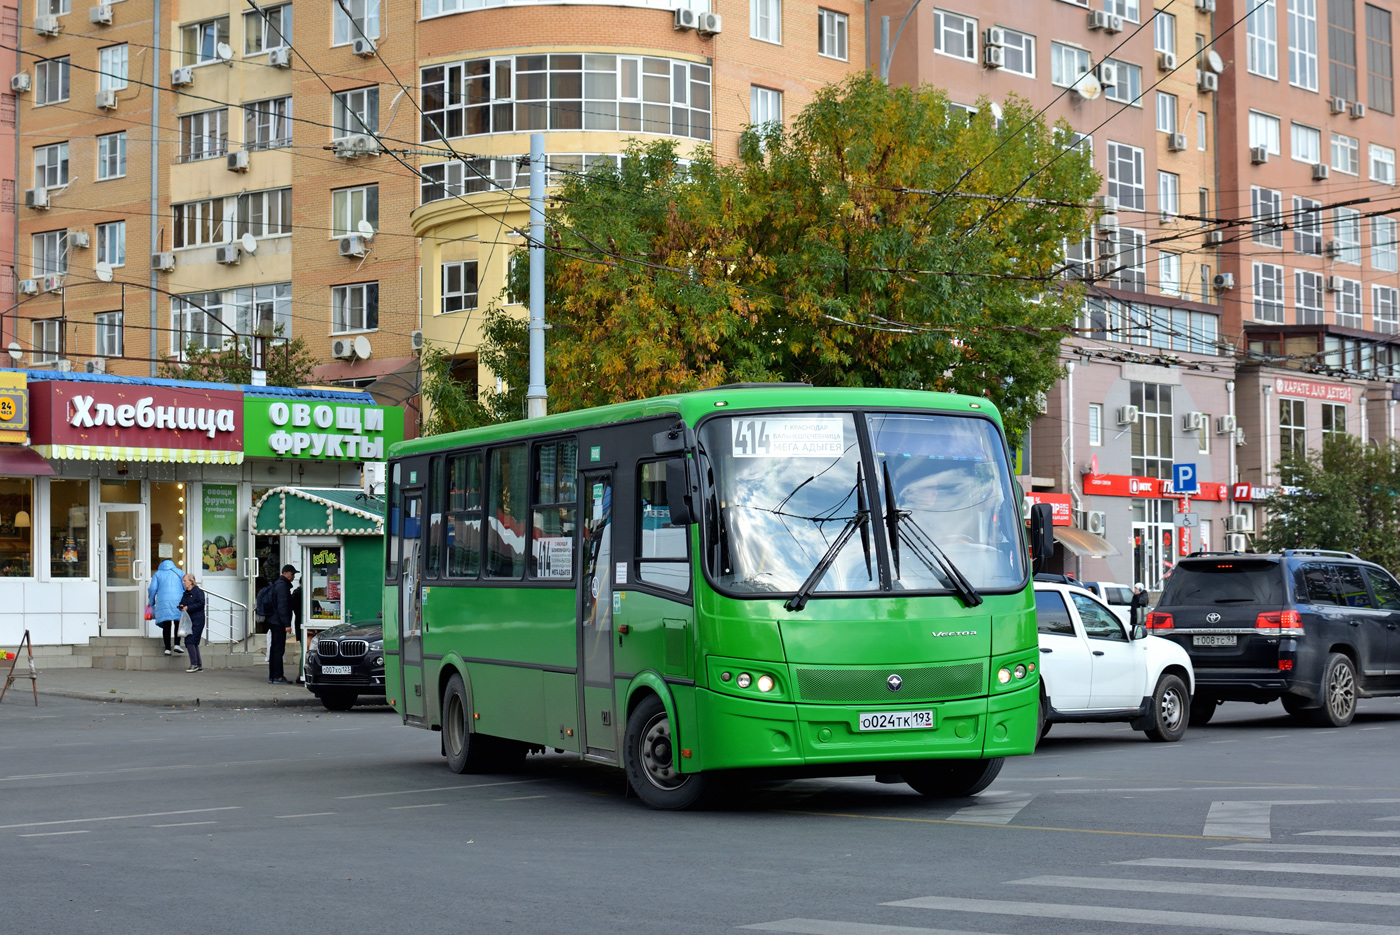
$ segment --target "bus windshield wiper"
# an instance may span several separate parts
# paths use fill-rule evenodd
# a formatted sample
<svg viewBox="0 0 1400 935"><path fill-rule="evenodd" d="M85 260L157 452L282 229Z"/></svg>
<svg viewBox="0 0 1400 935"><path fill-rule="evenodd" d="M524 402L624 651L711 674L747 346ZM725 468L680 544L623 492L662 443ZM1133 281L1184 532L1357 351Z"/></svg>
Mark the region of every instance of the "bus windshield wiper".
<svg viewBox="0 0 1400 935"><path fill-rule="evenodd" d="M976 607L985 601L976 589L938 545L912 518L909 511L897 510L887 464L883 464L885 492L885 519L888 532L895 575L899 576L898 543L902 540L927 568L942 572L967 607Z"/></svg>
<svg viewBox="0 0 1400 935"><path fill-rule="evenodd" d="M868 528L869 514L861 473L858 466L855 489L857 494L857 510L846 522L842 529L796 592L783 606L789 611L800 611L805 607L811 592L825 575L854 532L859 528L861 532L867 575L871 570L871 558Z"/></svg>

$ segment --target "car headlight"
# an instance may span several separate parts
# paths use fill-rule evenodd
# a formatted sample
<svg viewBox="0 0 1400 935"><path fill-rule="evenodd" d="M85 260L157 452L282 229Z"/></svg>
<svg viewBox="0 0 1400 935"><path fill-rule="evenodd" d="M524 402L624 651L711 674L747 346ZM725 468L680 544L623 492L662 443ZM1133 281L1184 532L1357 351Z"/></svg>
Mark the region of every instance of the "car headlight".
<svg viewBox="0 0 1400 935"><path fill-rule="evenodd" d="M370 652L378 652L383 650L383 640L379 639L370 643L368 648Z"/></svg>
<svg viewBox="0 0 1400 935"><path fill-rule="evenodd" d="M317 652L318 646L318 638L313 637L309 643L308 648L308 652L313 654Z"/></svg>

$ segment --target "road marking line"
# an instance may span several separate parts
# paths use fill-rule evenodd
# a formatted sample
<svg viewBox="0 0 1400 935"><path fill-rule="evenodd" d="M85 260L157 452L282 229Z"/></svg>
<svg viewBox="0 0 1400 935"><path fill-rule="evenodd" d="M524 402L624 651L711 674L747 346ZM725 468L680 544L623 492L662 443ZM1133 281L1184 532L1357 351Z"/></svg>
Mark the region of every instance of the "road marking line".
<svg viewBox="0 0 1400 935"><path fill-rule="evenodd" d="M1349 855L1354 856L1379 856L1400 857L1400 847L1380 847L1309 845L1285 844L1244 843L1217 847L1216 849L1251 851L1267 851L1285 853L1303 853Z"/></svg>
<svg viewBox="0 0 1400 935"><path fill-rule="evenodd" d="M332 811L330 812L308 813L274 816L275 819L286 819L329 816L337 813Z"/></svg>
<svg viewBox="0 0 1400 935"><path fill-rule="evenodd" d="M1400 831L1377 831L1355 830L1316 830L1318 831L1300 832L1296 834L1303 836L1324 836L1370 838L1393 838L1400 837Z"/></svg>
<svg viewBox="0 0 1400 935"><path fill-rule="evenodd" d="M1017 814L1031 803L1033 796L1026 795L1008 800L995 800L964 807L956 811L951 817L951 821L965 821L1005 825L1011 822ZM979 801L984 796L978 796Z"/></svg>
<svg viewBox="0 0 1400 935"><path fill-rule="evenodd" d="M441 807L447 803L428 803L426 804L418 804L390 807L389 810L401 810L422 808Z"/></svg>
<svg viewBox="0 0 1400 935"><path fill-rule="evenodd" d="M1203 835L1270 839L1271 835L1270 815L1272 803L1267 801L1216 801L1211 804L1203 831Z"/></svg>
<svg viewBox="0 0 1400 935"><path fill-rule="evenodd" d="M54 836L73 835L90 833L90 830L74 830L70 831L19 834L18 837L27 838Z"/></svg>
<svg viewBox="0 0 1400 935"><path fill-rule="evenodd" d="M517 801L546 798L549 796L543 795L535 795L533 796L512 797L504 798L499 798L494 801L500 802Z"/></svg>
<svg viewBox="0 0 1400 935"><path fill-rule="evenodd" d="M1025 903L944 897L923 897L880 904L890 906L1049 919L1147 924L1155 927L1174 926L1274 933L1278 935L1396 935L1400 928L1387 925L1317 921L1152 909L1140 909L1097 906L1080 906L1045 903Z"/></svg>
<svg viewBox="0 0 1400 935"><path fill-rule="evenodd" d="M810 816L918 823L944 824L996 828L1006 828L1024 831L1040 831L1176 839L1203 840L1256 840L1252 838L1243 839L1236 837L1211 838L1202 835L1146 832L1110 829L1094 829L1047 826L1034 826L945 819L916 818L900 816L890 816L808 811L791 809L784 812L789 814Z"/></svg>
<svg viewBox="0 0 1400 935"><path fill-rule="evenodd" d="M62 820L20 823L5 825L0 825L0 830L4 830L25 827L49 826L79 823L121 820L152 817L162 817L234 810L241 810L239 806L208 808L183 810L153 813L148 813Z"/></svg>
<svg viewBox="0 0 1400 935"><path fill-rule="evenodd" d="M1215 860L1205 859L1145 858L1137 860L1116 862L1120 865L1135 866L1267 873L1272 874L1306 874L1313 875L1371 877L1390 879L1400 879L1400 868L1325 864Z"/></svg>
<svg viewBox="0 0 1400 935"><path fill-rule="evenodd" d="M1273 900L1394 906L1400 906L1400 894L1385 892L1357 892L1304 888L1108 878L1082 878L1067 876L1043 875L1025 879L1008 881L1012 884L1098 890L1135 892Z"/></svg>
<svg viewBox="0 0 1400 935"><path fill-rule="evenodd" d="M68 742L64 743L56 743L52 745L55 747L65 747L88 746L93 745L93 742Z"/></svg>
<svg viewBox="0 0 1400 935"><path fill-rule="evenodd" d="M1370 731L1381 730L1386 729L1382 726L1378 726L1376 727L1360 728L1359 731Z"/></svg>
<svg viewBox="0 0 1400 935"><path fill-rule="evenodd" d="M1118 788L1082 789L1055 789L1050 791L1056 794L1089 794L1112 793L1156 792L1193 791L1179 787L1122 787Z"/></svg>
<svg viewBox="0 0 1400 935"><path fill-rule="evenodd" d="M795 935L988 935L988 933L975 933L952 930L840 921L794 918L773 922L741 926L745 930L791 933Z"/></svg>
<svg viewBox="0 0 1400 935"><path fill-rule="evenodd" d="M526 780L486 783L417 789L339 796L336 800L348 800L387 796L414 794L445 791L456 791L489 787L543 782L543 779Z"/></svg>
<svg viewBox="0 0 1400 935"><path fill-rule="evenodd" d="M202 821L198 822L186 822L178 823L156 824L149 826L155 828L185 827L190 826L217 824L217 821Z"/></svg>
<svg viewBox="0 0 1400 935"><path fill-rule="evenodd" d="M76 771L59 773L18 775L0 778L0 782L63 778L76 778L88 776L103 776L121 773L148 771L183 770L203 768L196 764L178 764L163 766L149 766L118 768L103 770Z"/></svg>
<svg viewBox="0 0 1400 935"><path fill-rule="evenodd" d="M1373 820L1378 821L1400 821L1400 816L1387 816L1383 817L1374 818Z"/></svg>

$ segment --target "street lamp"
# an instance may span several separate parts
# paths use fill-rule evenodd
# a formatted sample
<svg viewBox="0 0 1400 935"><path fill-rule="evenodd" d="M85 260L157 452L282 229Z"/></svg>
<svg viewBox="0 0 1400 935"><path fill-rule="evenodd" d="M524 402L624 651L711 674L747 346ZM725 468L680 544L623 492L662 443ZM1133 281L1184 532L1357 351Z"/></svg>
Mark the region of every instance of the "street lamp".
<svg viewBox="0 0 1400 935"><path fill-rule="evenodd" d="M894 50L897 45L907 21L922 0L915 0L901 20L892 44L890 40L890 16L881 16L880 31L880 43L879 76L881 80L888 84L890 66Z"/></svg>

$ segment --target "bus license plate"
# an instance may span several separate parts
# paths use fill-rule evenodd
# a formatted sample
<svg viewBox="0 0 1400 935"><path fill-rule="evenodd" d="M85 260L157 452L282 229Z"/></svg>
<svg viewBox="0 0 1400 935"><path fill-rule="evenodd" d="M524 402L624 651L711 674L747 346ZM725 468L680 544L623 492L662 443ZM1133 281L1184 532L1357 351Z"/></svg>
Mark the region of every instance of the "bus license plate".
<svg viewBox="0 0 1400 935"><path fill-rule="evenodd" d="M1237 636L1233 635L1197 635L1193 637L1193 645L1198 646L1237 646Z"/></svg>
<svg viewBox="0 0 1400 935"><path fill-rule="evenodd" d="M933 710L866 713L859 714L858 727L859 731L928 729L932 729L936 724Z"/></svg>
<svg viewBox="0 0 1400 935"><path fill-rule="evenodd" d="M322 674L327 675L348 675L352 674L352 667L349 665L322 665Z"/></svg>

